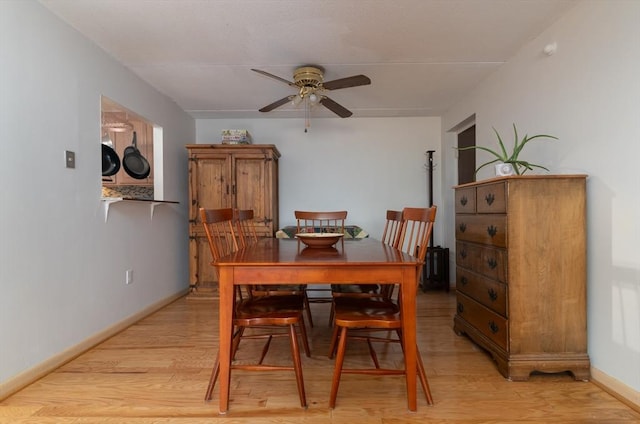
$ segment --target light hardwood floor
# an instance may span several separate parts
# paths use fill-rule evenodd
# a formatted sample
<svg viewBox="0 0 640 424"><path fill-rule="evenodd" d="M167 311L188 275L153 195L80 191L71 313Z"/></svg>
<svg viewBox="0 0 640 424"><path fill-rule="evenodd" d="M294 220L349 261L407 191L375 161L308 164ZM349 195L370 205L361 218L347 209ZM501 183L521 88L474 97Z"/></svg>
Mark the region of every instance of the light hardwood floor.
<svg viewBox="0 0 640 424"><path fill-rule="evenodd" d="M510 382L501 377L489 356L466 338L455 335L452 330L455 301L455 293L427 292L419 295L419 342L436 405L428 406L419 388L418 412L407 412L403 377L343 376L335 410L327 408L333 362L326 357L330 333L327 323L328 305L316 304L312 306L317 326L310 331L312 358L303 358L304 376L309 406L307 410L300 408L293 373L232 372L230 412L225 416L218 416L217 388L212 402L202 401L217 348L217 305L212 302L180 299L96 347L0 403L0 423L54 423L58 424L115 423L203 423L222 418L228 423L431 423L640 423L640 414L589 382L576 381L567 374L533 375L529 382ZM268 360L289 362L287 338L274 340ZM353 343L347 354L349 362L369 361L366 349ZM238 360L254 357L260 346L247 340L238 353ZM379 350L381 359L397 363L402 360L397 346Z"/></svg>

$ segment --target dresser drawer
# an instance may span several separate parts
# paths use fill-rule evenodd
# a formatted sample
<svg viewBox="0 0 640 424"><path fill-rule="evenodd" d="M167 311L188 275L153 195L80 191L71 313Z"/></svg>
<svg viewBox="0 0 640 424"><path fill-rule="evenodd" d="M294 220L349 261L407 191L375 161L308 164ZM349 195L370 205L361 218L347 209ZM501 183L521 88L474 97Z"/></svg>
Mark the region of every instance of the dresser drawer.
<svg viewBox="0 0 640 424"><path fill-rule="evenodd" d="M455 217L455 231L456 239L475 242L494 246L503 247L507 247L507 216L502 214L468 215L460 214Z"/></svg>
<svg viewBox="0 0 640 424"><path fill-rule="evenodd" d="M458 291L465 294L489 308L504 317L507 317L507 285L485 277L461 267L457 267L456 276L456 287Z"/></svg>
<svg viewBox="0 0 640 424"><path fill-rule="evenodd" d="M507 283L507 252L503 249L490 247L458 241L456 244L456 265L466 268L489 278L503 283Z"/></svg>
<svg viewBox="0 0 640 424"><path fill-rule="evenodd" d="M476 213L476 187L470 187L466 188L459 189L455 191L455 213Z"/></svg>
<svg viewBox="0 0 640 424"><path fill-rule="evenodd" d="M476 210L479 213L506 213L506 182L502 182L498 183L481 185L476 188L477 203Z"/></svg>
<svg viewBox="0 0 640 424"><path fill-rule="evenodd" d="M483 334L503 349L508 350L507 344L508 336L508 320L461 293L457 293L457 316L465 320Z"/></svg>

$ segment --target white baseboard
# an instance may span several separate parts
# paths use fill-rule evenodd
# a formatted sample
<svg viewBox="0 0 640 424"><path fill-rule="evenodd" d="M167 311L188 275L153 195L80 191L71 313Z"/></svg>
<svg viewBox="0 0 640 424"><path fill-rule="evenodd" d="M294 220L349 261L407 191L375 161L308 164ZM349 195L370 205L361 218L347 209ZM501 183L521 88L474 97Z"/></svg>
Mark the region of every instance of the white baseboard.
<svg viewBox="0 0 640 424"><path fill-rule="evenodd" d="M591 381L598 386L622 402L626 404L640 413L640 392L635 390L616 379L593 367L591 367Z"/></svg>
<svg viewBox="0 0 640 424"><path fill-rule="evenodd" d="M188 293L188 289L186 289L159 301L115 324L93 335L79 343L55 355L35 366L0 384L0 401L4 400L21 389L43 377L68 362L85 352L137 322Z"/></svg>

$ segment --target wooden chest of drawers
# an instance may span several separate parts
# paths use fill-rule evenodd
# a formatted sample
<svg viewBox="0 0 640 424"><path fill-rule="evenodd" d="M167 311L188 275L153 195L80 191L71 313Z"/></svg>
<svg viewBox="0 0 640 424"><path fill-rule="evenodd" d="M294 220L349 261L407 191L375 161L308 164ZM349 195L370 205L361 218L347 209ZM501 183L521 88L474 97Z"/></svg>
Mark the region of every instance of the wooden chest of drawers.
<svg viewBox="0 0 640 424"><path fill-rule="evenodd" d="M570 371L576 379L588 380L590 376L590 363L587 350L586 315L586 175L560 175L556 176L522 176L502 177L455 187L455 206L457 311L454 321L454 330L459 334L464 333L491 354L502 374L511 380L527 380L532 371L549 372Z"/></svg>

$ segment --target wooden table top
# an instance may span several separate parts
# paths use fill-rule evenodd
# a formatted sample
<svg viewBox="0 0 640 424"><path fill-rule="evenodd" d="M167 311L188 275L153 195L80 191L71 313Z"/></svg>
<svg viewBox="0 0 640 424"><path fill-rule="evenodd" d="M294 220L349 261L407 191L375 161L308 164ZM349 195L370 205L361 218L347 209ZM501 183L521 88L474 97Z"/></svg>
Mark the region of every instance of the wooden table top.
<svg viewBox="0 0 640 424"><path fill-rule="evenodd" d="M247 249L242 249L217 261L215 265L219 267L235 266L239 265L246 266L284 266L288 265L295 266L302 266L307 265L316 267L322 264L329 266L334 266L342 264L351 266L360 264L364 266L374 264L378 266L405 264L412 266L416 266L416 258L372 238L358 239L348 239L337 242L333 248L314 248L306 247L302 242L292 239L267 238L260 241L256 244Z"/></svg>

